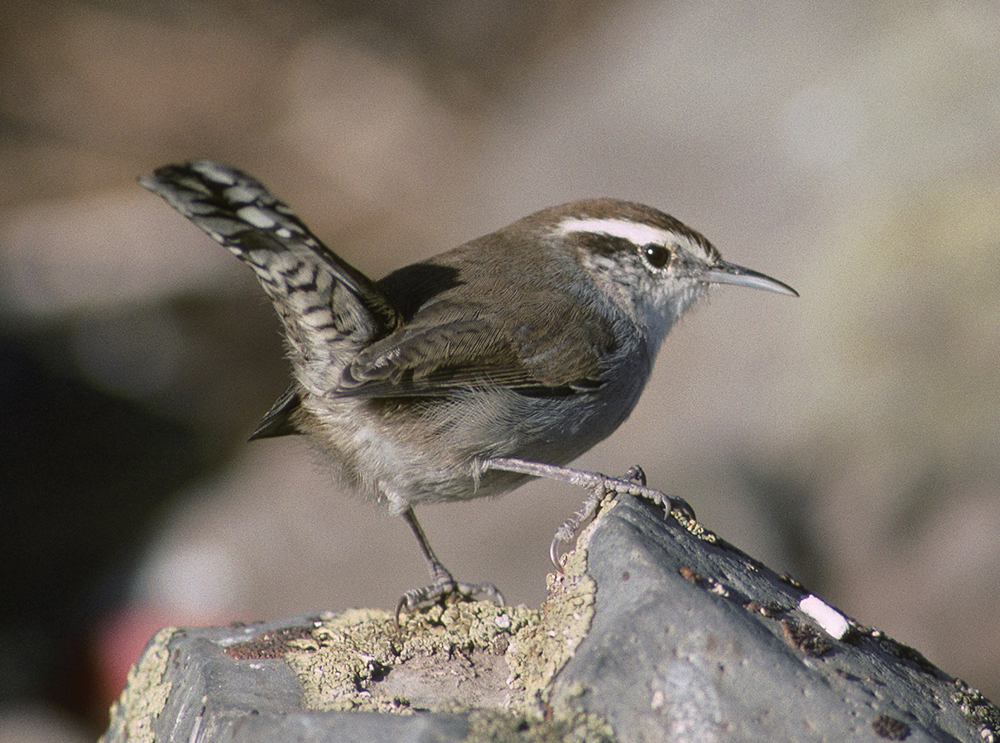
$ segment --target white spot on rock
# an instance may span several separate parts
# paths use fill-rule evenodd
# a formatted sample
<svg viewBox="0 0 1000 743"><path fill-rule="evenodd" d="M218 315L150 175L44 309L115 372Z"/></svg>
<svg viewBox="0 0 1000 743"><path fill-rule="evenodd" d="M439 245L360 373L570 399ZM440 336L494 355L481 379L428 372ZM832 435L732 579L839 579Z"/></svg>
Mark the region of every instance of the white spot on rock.
<svg viewBox="0 0 1000 743"><path fill-rule="evenodd" d="M849 628L849 623L846 617L837 610L827 604L815 595L811 594L800 600L799 607L803 612L815 620L825 632L835 639L841 639Z"/></svg>

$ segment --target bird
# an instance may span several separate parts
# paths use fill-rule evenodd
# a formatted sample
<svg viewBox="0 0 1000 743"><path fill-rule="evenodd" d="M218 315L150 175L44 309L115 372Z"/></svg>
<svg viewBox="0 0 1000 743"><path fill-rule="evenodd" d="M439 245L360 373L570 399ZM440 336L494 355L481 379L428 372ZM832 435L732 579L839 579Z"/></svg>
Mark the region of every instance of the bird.
<svg viewBox="0 0 1000 743"><path fill-rule="evenodd" d="M288 207L252 176L220 161L201 159L159 168L138 180L252 269L282 322L293 383L264 416L250 440L303 433L331 457L339 479L352 489L382 503L408 523L427 563L432 583L403 594L395 616L443 601L482 597L503 603L494 585L457 582L433 551L413 506L499 495L537 476L580 484L592 493L581 510L560 527L549 551L557 564L556 544L569 539L609 492L633 492L671 509L673 500L648 486L638 467L619 479L565 466L615 431L632 412L647 382L665 336L682 314L714 285L730 284L798 296L790 286L762 273L726 261L703 235L654 207L614 198L585 199L543 209L486 235L373 280L331 250Z"/></svg>

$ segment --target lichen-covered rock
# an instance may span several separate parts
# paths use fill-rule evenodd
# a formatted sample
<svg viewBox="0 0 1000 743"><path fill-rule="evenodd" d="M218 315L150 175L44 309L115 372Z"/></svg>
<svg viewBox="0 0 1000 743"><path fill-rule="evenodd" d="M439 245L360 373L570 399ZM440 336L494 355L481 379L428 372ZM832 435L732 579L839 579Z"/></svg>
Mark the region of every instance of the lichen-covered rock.
<svg viewBox="0 0 1000 743"><path fill-rule="evenodd" d="M350 610L245 627L163 630L153 638L113 713L106 742L162 740L247 741L427 740L456 741L764 741L997 741L1000 710L973 689L941 672L915 651L853 621L787 576L779 576L679 513L665 521L660 510L627 496L607 505L566 557L563 572L549 577L549 597L538 610L473 602L436 608L396 621L383 610Z"/></svg>

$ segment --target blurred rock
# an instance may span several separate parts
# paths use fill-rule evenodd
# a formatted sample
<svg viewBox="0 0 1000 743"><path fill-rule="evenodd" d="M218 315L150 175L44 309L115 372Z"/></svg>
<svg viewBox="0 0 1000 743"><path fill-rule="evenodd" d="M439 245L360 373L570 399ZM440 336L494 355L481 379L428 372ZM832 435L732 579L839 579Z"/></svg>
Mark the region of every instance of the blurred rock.
<svg viewBox="0 0 1000 743"><path fill-rule="evenodd" d="M75 200L36 206L9 215L0 229L0 297L4 314L36 321L164 298L180 293L213 289L234 273L224 251L209 251L195 234L182 230L138 190L121 193L108 193Z"/></svg>
<svg viewBox="0 0 1000 743"><path fill-rule="evenodd" d="M24 705L8 707L0 711L0 740L21 743L88 743L93 740L88 730L67 715L41 705Z"/></svg>
<svg viewBox="0 0 1000 743"><path fill-rule="evenodd" d="M956 180L934 183L858 212L838 229L836 253L827 253L813 270L825 276L815 307L808 308L806 336L826 339L827 352L810 365L796 382L812 391L796 425L772 433L775 472L810 487L798 489L800 522L796 530L823 562L825 588L872 622L890 625L935 660L969 676L985 679L992 693L1000 641L988 633L968 642L958 642L940 627L973 628L980 617L1000 611L1000 555L995 548L1000 512L1000 460L996 457L1000 428L1000 267L995 258L1000 251L1000 175L985 167ZM764 504L771 511L787 510L785 503Z"/></svg>

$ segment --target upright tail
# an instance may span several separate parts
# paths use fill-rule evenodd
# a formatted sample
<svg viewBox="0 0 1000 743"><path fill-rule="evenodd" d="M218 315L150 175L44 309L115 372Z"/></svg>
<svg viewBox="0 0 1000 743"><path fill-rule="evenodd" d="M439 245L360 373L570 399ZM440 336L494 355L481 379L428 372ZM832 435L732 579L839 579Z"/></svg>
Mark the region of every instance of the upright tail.
<svg viewBox="0 0 1000 743"><path fill-rule="evenodd" d="M152 176L139 178L139 184L161 197L253 269L283 323L291 357L300 383L307 389L323 392L359 349L395 329L399 313L372 281L325 246L284 203L275 198L261 183L235 168L210 160L196 160L180 165L170 165L157 169Z"/></svg>

